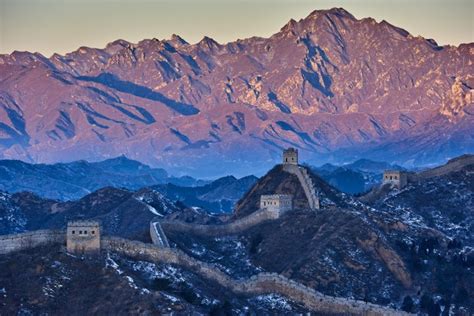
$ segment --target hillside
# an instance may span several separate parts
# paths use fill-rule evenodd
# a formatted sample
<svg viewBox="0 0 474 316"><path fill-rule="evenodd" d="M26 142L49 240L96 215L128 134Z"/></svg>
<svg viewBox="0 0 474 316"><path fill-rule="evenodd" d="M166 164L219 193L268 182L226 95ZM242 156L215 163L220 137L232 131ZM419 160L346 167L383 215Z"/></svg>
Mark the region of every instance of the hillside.
<svg viewBox="0 0 474 316"><path fill-rule="evenodd" d="M280 273L287 277L303 283L331 296L353 297L383 305L402 306L403 300L412 300L414 305L412 310L437 315L435 311L445 307L459 313L474 308L474 302L466 297L474 293L473 276L469 269L473 265L472 240L468 238L461 239L455 230L445 229L431 221L422 222L413 219L418 215L402 205L403 212L393 211L399 208L392 200L393 209L366 205L349 196L342 194L315 175L311 175L322 198L322 210L310 212L296 177L283 171L282 166L278 165L257 181L253 188L238 202L233 221L238 220L258 210L258 196L273 192L277 193L294 194L295 209L286 213L279 219L265 222L232 236L196 235L190 230L184 235L180 229L174 230L172 224L166 223L167 236L179 248L198 259L216 264L224 270L236 277L241 277L256 269ZM452 209L456 198L458 203L464 202L462 196L470 197L473 191L467 179L452 176L452 185L465 190L452 197L446 206ZM430 197L432 205L442 203L446 198L441 185ZM459 208L459 213L469 217L473 207L469 204L464 208ZM465 238L470 228L461 224ZM436 188L438 182L428 184Z"/></svg>
<svg viewBox="0 0 474 316"><path fill-rule="evenodd" d="M316 162L345 162L358 158L383 160L411 166L439 162L470 151L474 145L472 133L474 122L472 97L474 65L473 43L451 46L440 46L433 40L413 36L403 29L384 21L378 22L371 18L358 19L342 8L314 11L299 21L291 20L269 38L253 37L223 44L206 37L192 45L176 35L166 40L146 39L134 44L121 39L107 44L105 48L82 47L65 55L55 54L48 58L38 53L20 52L0 56L0 158L49 163L83 159L94 161L123 154L151 165L165 166L172 173L182 172L197 177L212 177L224 174L244 175L262 172L270 161L276 161L281 149L289 145L299 148L303 155Z"/></svg>
<svg viewBox="0 0 474 316"><path fill-rule="evenodd" d="M0 277L2 284L0 302L2 306L2 314L59 314L63 315L96 314L134 314L147 315L151 313L172 313L178 315L198 314L203 315L219 315L248 312L259 314L277 313L282 314L290 314L307 312L304 308L278 295L257 295L250 297L237 297L231 292L215 283L205 282L197 275L177 266L134 260L115 254L105 254L96 258L83 258L69 255L61 251L57 245L46 248L41 248L0 257Z"/></svg>
<svg viewBox="0 0 474 316"><path fill-rule="evenodd" d="M293 195L293 203L295 208L300 209L304 209L309 207L305 194L297 177L283 170L283 165L277 165L264 176L258 180L255 184L236 204L233 216L236 218L240 218L255 212L259 207L260 195L267 194L289 194ZM325 206L333 205L346 206L348 202L343 193L334 188L317 175L310 173L313 180L318 190L322 205Z"/></svg>
<svg viewBox="0 0 474 316"><path fill-rule="evenodd" d="M76 201L61 202L61 201L43 199L31 193L26 192L11 194L0 192L0 235L49 228L64 229L68 220L77 219L95 219L102 222L102 226L106 235L116 235L128 238L149 241L149 223L154 217L161 216L183 209L183 205L172 202L156 191L149 189L143 189L135 192L122 189L108 187L94 192Z"/></svg>
<svg viewBox="0 0 474 316"><path fill-rule="evenodd" d="M232 176L227 176L215 180L203 186L185 187L169 183L152 187L164 195L173 200L178 200L190 207L199 207L213 213L231 213L237 201L251 188L258 178L254 176L249 176L238 179Z"/></svg>
<svg viewBox="0 0 474 316"><path fill-rule="evenodd" d="M408 186L400 191L384 187L375 189L360 199L372 205L377 208L405 218L405 219L423 227L431 227L460 242L460 245L470 246L474 245L474 237L472 233L474 229L474 160L472 155L466 155L449 161L447 164L412 175Z"/></svg>

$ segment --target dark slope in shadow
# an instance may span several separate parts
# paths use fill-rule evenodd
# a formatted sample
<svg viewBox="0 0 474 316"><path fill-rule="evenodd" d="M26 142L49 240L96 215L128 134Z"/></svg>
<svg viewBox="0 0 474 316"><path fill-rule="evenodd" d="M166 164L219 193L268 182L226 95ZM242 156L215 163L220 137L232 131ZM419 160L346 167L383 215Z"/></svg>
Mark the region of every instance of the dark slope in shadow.
<svg viewBox="0 0 474 316"><path fill-rule="evenodd" d="M95 77L87 76L81 76L77 77L78 80L99 83L116 90L125 93L150 100L157 101L162 103L171 109L183 115L195 115L200 111L192 105L176 101L168 98L162 94L152 90L150 88L127 81L120 80L119 78L114 75L107 73L103 73Z"/></svg>

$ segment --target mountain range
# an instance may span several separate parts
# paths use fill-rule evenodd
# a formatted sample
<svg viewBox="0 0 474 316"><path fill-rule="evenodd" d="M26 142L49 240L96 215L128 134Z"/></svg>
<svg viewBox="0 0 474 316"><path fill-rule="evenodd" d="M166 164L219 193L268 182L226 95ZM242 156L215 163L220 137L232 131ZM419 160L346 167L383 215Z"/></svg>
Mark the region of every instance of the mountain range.
<svg viewBox="0 0 474 316"><path fill-rule="evenodd" d="M42 197L61 200L69 200L78 199L92 192L105 187L114 187L135 190L143 187L171 183L176 185L189 187L206 184L210 181L198 180L188 176L174 177L168 174L166 170L159 168L152 168L140 162L121 156L99 162L75 161L68 163L44 164L31 164L16 160L0 160L0 190L12 193L27 191L32 192Z"/></svg>
<svg viewBox="0 0 474 316"><path fill-rule="evenodd" d="M199 207L214 213L231 212L236 202L255 182L258 178L252 175L239 178L230 175L211 180L202 180L187 176L176 177L169 175L166 170L159 168L154 168L123 156L97 162L75 161L67 163L45 164L33 164L15 160L0 160L0 191L15 193L27 191L44 198L66 201L79 199L94 191L107 187L113 187L134 190L147 187L157 190L169 198L182 201L185 205ZM346 193L359 194L380 183L383 171L389 169L401 169L400 166L365 159L361 159L349 164L341 165L325 164L319 167L309 166L312 170L333 186Z"/></svg>
<svg viewBox="0 0 474 316"><path fill-rule="evenodd" d="M472 96L474 84L474 43L440 47L434 40L415 36L385 21L378 22L371 18L358 19L343 9L335 8L328 10L316 10L300 21L291 20L276 33L267 38L254 37L221 44L206 36L196 44L190 44L175 34L169 40L146 39L136 43L118 40L108 44L103 49L83 47L64 55L55 54L48 58L38 53L18 52L0 56L0 158L46 163L65 162L81 159L97 161L123 154L153 166L162 167L176 175L188 174L197 177L213 177L225 174L245 175L262 172L269 161L276 161L282 148L290 146L298 148L305 159L315 165L326 162L346 163L361 157L410 166L437 163L474 150L474 105Z"/></svg>

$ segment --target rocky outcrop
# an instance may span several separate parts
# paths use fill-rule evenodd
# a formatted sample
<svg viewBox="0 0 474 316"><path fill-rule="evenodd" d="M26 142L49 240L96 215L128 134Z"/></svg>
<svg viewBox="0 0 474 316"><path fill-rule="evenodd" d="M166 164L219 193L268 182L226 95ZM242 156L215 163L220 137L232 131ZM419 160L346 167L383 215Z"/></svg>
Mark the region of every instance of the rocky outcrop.
<svg viewBox="0 0 474 316"><path fill-rule="evenodd" d="M440 110L440 113L448 117L452 120L454 120L467 114L473 114L467 111L468 107L474 105L474 89L471 84L474 83L474 76L469 75L465 78L456 77L454 82L451 87L451 91L447 93L447 97L444 101Z"/></svg>

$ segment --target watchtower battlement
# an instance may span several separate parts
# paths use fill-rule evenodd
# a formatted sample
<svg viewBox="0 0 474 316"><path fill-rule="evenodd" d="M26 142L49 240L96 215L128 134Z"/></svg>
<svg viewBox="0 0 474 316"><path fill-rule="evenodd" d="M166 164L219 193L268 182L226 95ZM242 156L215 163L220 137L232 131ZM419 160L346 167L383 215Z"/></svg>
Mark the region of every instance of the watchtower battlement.
<svg viewBox="0 0 474 316"><path fill-rule="evenodd" d="M274 212L277 217L287 211L292 209L292 195L280 194L275 194L271 195L260 195L260 209L266 209L269 211Z"/></svg>
<svg viewBox="0 0 474 316"><path fill-rule="evenodd" d="M67 227L67 232L66 236L67 244L67 251L71 253L85 254L86 253L96 253L100 252L100 224L98 221L86 220L77 220L75 221L69 221Z"/></svg>
<svg viewBox="0 0 474 316"><path fill-rule="evenodd" d="M287 164L298 165L298 150L294 148L290 147L290 148L284 150L283 153L283 164Z"/></svg>
<svg viewBox="0 0 474 316"><path fill-rule="evenodd" d="M383 184L390 184L395 185L399 190L407 185L407 173L402 171L396 170L385 170L383 174Z"/></svg>

